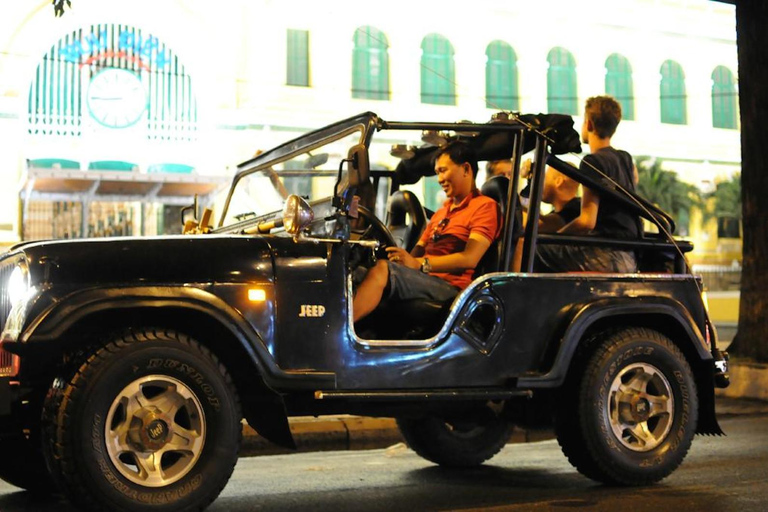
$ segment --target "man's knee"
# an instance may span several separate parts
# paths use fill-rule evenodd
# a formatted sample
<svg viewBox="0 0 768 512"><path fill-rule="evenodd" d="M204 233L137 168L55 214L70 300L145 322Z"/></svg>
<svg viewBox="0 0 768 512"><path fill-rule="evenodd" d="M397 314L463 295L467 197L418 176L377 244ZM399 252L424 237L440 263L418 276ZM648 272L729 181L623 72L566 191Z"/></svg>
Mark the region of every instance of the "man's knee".
<svg viewBox="0 0 768 512"><path fill-rule="evenodd" d="M368 272L366 279L379 288L384 289L388 282L389 277L388 262L385 260L379 260Z"/></svg>

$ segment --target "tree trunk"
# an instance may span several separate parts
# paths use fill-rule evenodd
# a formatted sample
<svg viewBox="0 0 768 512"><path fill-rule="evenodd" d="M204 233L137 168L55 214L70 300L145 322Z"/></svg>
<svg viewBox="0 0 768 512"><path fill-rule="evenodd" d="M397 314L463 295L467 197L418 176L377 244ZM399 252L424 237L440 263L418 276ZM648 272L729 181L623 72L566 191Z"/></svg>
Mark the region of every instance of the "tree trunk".
<svg viewBox="0 0 768 512"><path fill-rule="evenodd" d="M768 2L749 0L738 0L736 4L737 38L739 71L739 99L741 115L742 194L743 222L743 262L738 330L733 345L732 353L762 362L768 362L768 94L766 87L768 78Z"/></svg>

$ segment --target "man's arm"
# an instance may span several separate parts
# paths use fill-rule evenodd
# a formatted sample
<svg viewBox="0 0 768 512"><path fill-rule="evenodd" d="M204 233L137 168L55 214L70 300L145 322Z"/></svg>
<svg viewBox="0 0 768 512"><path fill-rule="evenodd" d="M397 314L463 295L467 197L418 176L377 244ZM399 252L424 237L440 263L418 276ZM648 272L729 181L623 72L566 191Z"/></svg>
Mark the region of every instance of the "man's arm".
<svg viewBox="0 0 768 512"><path fill-rule="evenodd" d="M411 255L412 256L417 258L423 256L425 253L425 246L420 240L413 248L410 253Z"/></svg>
<svg viewBox="0 0 768 512"><path fill-rule="evenodd" d="M588 188L583 186L583 194L581 206L581 214L568 224L559 229L557 232L563 234L584 234L589 232L595 227L599 208L600 196Z"/></svg>
<svg viewBox="0 0 768 512"><path fill-rule="evenodd" d="M481 234L472 232L470 235L466 245L463 251L447 255L433 256L428 257L433 272L458 272L475 268L491 244L491 241ZM404 249L396 247L387 247L388 256L390 260L396 261L400 262L406 266L415 269L419 269L424 261L424 257L416 257L407 253ZM415 252L419 246L417 245L412 252Z"/></svg>
<svg viewBox="0 0 768 512"><path fill-rule="evenodd" d="M554 233L565 226L565 222L562 216L553 212L545 215L540 215L538 225L538 229L540 233ZM525 209L522 213L522 225L526 227L528 218L528 213Z"/></svg>
<svg viewBox="0 0 768 512"><path fill-rule="evenodd" d="M539 233L553 233L564 227L565 223L563 219L559 214L555 213L551 213L546 215L540 216L539 223Z"/></svg>

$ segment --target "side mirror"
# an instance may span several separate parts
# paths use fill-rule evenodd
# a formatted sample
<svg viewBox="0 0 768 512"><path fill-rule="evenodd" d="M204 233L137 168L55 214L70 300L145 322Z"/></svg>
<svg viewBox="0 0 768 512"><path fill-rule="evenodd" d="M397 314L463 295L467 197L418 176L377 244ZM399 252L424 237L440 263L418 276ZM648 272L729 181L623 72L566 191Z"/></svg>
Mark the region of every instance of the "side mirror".
<svg viewBox="0 0 768 512"><path fill-rule="evenodd" d="M367 147L363 144L358 144L351 147L348 154L349 165L348 170L349 187L357 187L369 180L370 172L369 156Z"/></svg>
<svg viewBox="0 0 768 512"><path fill-rule="evenodd" d="M294 194L290 194L287 199L283 211L282 223L285 231L294 236L298 234L311 223L314 218L314 214L310 206L304 198Z"/></svg>

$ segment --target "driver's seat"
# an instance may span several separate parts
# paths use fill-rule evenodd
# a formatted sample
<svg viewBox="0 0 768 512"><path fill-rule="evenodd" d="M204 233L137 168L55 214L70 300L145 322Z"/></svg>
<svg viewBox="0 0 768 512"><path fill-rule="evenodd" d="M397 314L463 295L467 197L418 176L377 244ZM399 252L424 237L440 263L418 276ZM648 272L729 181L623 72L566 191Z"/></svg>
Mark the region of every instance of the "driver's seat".
<svg viewBox="0 0 768 512"><path fill-rule="evenodd" d="M416 195L409 191L405 190L398 190L389 198L387 206L388 216L388 227L398 246L410 252L417 243L426 226L427 222L425 211Z"/></svg>

